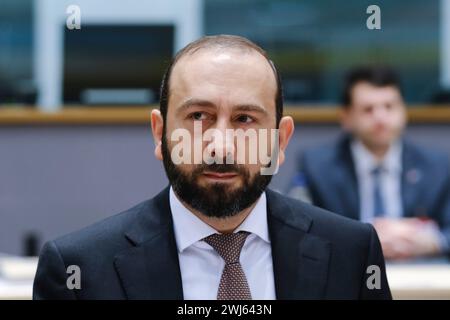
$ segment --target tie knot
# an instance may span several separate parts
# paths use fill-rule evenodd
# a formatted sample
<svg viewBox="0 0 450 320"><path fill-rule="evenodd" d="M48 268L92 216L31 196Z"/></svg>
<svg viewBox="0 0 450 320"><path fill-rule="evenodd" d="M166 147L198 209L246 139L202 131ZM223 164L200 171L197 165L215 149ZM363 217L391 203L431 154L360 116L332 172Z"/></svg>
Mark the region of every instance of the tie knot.
<svg viewBox="0 0 450 320"><path fill-rule="evenodd" d="M383 173L384 169L381 165L379 166L377 166L373 168L371 172L373 176L378 177Z"/></svg>
<svg viewBox="0 0 450 320"><path fill-rule="evenodd" d="M241 251L246 239L249 234L248 232L240 231L241 232L226 234L213 234L205 238L204 237L204 241L214 248L217 253L223 258L226 264L238 263Z"/></svg>

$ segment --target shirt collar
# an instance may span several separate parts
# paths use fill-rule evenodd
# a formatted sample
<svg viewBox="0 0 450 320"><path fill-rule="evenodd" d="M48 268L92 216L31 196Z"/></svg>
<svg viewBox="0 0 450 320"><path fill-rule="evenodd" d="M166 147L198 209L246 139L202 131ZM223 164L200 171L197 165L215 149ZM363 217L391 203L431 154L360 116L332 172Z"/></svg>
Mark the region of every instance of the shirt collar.
<svg viewBox="0 0 450 320"><path fill-rule="evenodd" d="M372 154L366 147L359 139L354 139L351 143L351 150L355 165L358 172L363 172L370 173L372 170L380 165L382 166L385 171L396 173L401 171L402 165L401 159L402 149L402 145L400 141L397 141L392 144L386 154L381 163L378 163L376 159Z"/></svg>
<svg viewBox="0 0 450 320"><path fill-rule="evenodd" d="M171 187L170 188L170 194L169 198L174 226L174 230L177 246L180 253L195 243L214 233L218 233L215 229L205 223L194 214L180 201ZM255 206L247 217L234 232L245 231L252 233L256 235L266 242L270 244L267 219L267 206L265 193L262 193Z"/></svg>

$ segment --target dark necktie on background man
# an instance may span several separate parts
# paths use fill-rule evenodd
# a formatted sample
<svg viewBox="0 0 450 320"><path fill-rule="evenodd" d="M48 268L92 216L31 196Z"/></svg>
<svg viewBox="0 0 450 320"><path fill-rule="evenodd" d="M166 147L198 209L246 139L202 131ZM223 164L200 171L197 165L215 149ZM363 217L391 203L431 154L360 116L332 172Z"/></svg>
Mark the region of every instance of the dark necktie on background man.
<svg viewBox="0 0 450 320"><path fill-rule="evenodd" d="M385 207L381 191L381 181L383 170L384 169L380 166L376 166L372 171L373 183L373 201L374 209L373 214L375 219L376 218L383 217L385 214Z"/></svg>

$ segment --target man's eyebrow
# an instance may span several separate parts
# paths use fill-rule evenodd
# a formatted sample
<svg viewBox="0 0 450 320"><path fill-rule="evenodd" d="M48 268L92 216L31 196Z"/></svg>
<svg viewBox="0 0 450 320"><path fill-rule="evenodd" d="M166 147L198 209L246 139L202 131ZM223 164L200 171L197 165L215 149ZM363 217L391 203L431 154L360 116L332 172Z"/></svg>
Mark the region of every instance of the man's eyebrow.
<svg viewBox="0 0 450 320"><path fill-rule="evenodd" d="M177 112L181 112L194 106L198 106L207 107L216 108L215 104L210 101L206 100L198 99L194 98L190 98L181 104L181 105L177 110Z"/></svg>
<svg viewBox="0 0 450 320"><path fill-rule="evenodd" d="M177 112L182 112L191 107L196 106L213 108L217 108L217 107L213 102L206 100L194 98L190 98L181 104L181 105L177 110ZM268 113L266 109L266 108L256 104L241 104L233 106L233 111L237 111L258 112L267 115Z"/></svg>
<svg viewBox="0 0 450 320"><path fill-rule="evenodd" d="M233 108L233 110L238 111L239 111L258 112L266 115L268 114L267 109L259 105L253 104L241 104L243 105L238 105Z"/></svg>

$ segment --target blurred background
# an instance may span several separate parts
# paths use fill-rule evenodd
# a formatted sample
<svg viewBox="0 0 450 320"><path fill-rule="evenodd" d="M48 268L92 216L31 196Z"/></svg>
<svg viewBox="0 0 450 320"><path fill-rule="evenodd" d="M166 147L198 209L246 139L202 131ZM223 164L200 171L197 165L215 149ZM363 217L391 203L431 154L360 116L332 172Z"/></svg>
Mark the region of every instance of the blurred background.
<svg viewBox="0 0 450 320"><path fill-rule="evenodd" d="M344 74L353 66L364 64L393 66L400 76L407 105L410 124L405 136L423 145L432 145L450 154L450 0L371 1L359 0L336 1L326 0L146 0L0 0L0 252L16 255L36 256L44 242L80 228L125 209L154 195L167 184L163 167L153 156L153 144L150 127L150 110L158 104L161 78L173 54L193 40L205 35L226 33L245 36L265 48L281 72L284 88L286 112L296 119L296 131L288 153L287 162L273 179L272 188L285 192L292 174L297 170L296 155L305 148L328 140L339 133L338 113ZM366 7L376 3L381 9L381 30L368 30ZM81 29L69 29L66 24L71 14L67 10L70 5L77 5L80 10Z"/></svg>
<svg viewBox="0 0 450 320"><path fill-rule="evenodd" d="M135 89L114 103L131 104L157 103L158 99L158 86L165 67L172 54L192 40L204 35L225 33L242 35L251 39L266 49L282 73L286 103L305 103L319 105L336 103L339 98L343 73L356 64L376 63L393 65L402 76L406 101L416 104L448 102L448 90L450 86L450 70L448 5L446 0L410 0L407 5L401 1L376 1L382 12L382 30L368 30L366 9L373 1L358 0L340 1L338 5L330 0L207 0L168 0L129 0L126 5L119 1L1 0L0 23L0 96L2 103L23 104L46 110L62 108L64 104L83 104L108 103L115 93L99 92L89 89ZM71 30L66 27L67 9L70 4L78 5L81 11L81 30Z"/></svg>

